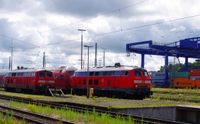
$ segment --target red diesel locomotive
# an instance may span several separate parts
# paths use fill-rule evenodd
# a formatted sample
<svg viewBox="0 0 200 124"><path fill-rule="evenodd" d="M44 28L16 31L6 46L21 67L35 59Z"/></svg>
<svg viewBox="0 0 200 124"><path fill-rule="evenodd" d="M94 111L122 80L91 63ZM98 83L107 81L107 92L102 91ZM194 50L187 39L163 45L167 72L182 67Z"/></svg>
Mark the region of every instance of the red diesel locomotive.
<svg viewBox="0 0 200 124"><path fill-rule="evenodd" d="M4 86L5 90L12 91L10 90L18 91L25 90L29 90L35 92L41 92L46 93L48 92L48 88L53 87L54 87L54 83L55 83L54 79L53 74L52 72L44 69L23 69L21 70L17 70L9 71L5 77L4 75Z"/></svg>
<svg viewBox="0 0 200 124"><path fill-rule="evenodd" d="M142 99L151 95L151 79L147 71L144 69L136 67L108 67L104 68L95 68L89 69L89 73L86 69L76 71L72 79L71 85L73 89L73 93L78 94L85 94L89 84L89 87L94 89L94 95L101 96L113 96L120 97L137 98Z"/></svg>

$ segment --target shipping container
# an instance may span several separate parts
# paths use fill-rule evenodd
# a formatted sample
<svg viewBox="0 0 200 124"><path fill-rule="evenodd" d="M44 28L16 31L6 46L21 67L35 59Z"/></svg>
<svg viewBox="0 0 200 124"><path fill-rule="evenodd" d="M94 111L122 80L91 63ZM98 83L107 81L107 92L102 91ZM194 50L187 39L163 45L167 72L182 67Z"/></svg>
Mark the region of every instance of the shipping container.
<svg viewBox="0 0 200 124"><path fill-rule="evenodd" d="M195 88L200 88L200 80L196 80L194 81L195 83Z"/></svg>
<svg viewBox="0 0 200 124"><path fill-rule="evenodd" d="M190 76L200 76L200 69L193 69L191 70L190 71Z"/></svg>
<svg viewBox="0 0 200 124"><path fill-rule="evenodd" d="M190 80L200 80L200 76L190 76Z"/></svg>
<svg viewBox="0 0 200 124"><path fill-rule="evenodd" d="M180 77L186 78L184 77L189 77L189 72L170 72L169 75L169 77L174 78L179 77L182 78Z"/></svg>
<svg viewBox="0 0 200 124"><path fill-rule="evenodd" d="M172 81L172 86L175 88L195 88L196 84L197 83L193 80L188 79L190 78L182 77L176 77L178 78L174 78Z"/></svg>

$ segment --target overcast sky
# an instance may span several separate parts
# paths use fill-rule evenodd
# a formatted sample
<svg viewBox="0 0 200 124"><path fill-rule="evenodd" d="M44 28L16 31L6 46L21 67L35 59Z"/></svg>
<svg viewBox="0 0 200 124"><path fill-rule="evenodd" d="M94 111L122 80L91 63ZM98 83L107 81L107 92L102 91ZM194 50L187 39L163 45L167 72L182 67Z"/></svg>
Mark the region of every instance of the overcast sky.
<svg viewBox="0 0 200 124"><path fill-rule="evenodd" d="M8 58L10 54L12 43L14 48L14 69L17 66L33 67L38 68L42 67L42 56L43 52L46 52L47 67L57 67L62 65L80 67L80 32L76 29L81 28L88 30L84 34L84 44L89 44L93 45L96 41L98 44L98 65L102 65L103 53L102 48L106 48L106 65L112 65L116 62L119 62L124 65L132 65L140 66L140 55L132 54L128 58L126 55L126 43L136 42L148 40L152 40L157 43L167 43L190 37L194 37L199 36L200 26L200 8L199 10L200 0L0 0L0 50L1 54L0 59L0 68L8 68ZM164 63L163 57L151 56L147 55L146 58L145 67L149 70L158 70ZM92 47L90 54L90 66L94 66L94 50ZM87 52L84 48L84 56L85 68L87 61ZM171 58L169 62L174 62L173 58Z"/></svg>

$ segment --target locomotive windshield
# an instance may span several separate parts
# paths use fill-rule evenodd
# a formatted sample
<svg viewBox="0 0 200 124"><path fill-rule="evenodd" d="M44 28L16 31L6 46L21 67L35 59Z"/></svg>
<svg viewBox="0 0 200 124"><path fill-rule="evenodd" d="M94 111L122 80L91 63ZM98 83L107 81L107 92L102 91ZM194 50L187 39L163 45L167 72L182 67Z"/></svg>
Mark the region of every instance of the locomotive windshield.
<svg viewBox="0 0 200 124"><path fill-rule="evenodd" d="M39 73L39 77L45 77L45 76L49 77L53 77L53 76L52 72L48 71L40 71Z"/></svg>
<svg viewBox="0 0 200 124"><path fill-rule="evenodd" d="M39 77L45 77L45 71L40 71L39 73Z"/></svg>
<svg viewBox="0 0 200 124"><path fill-rule="evenodd" d="M135 76L139 77L143 75L141 73L140 70L135 70L134 72Z"/></svg>
<svg viewBox="0 0 200 124"><path fill-rule="evenodd" d="M52 72L47 71L47 75L48 77L52 77L53 76Z"/></svg>
<svg viewBox="0 0 200 124"><path fill-rule="evenodd" d="M136 76L138 77L143 76L149 76L148 72L145 70L141 69L138 69L134 70L135 77Z"/></svg>
<svg viewBox="0 0 200 124"><path fill-rule="evenodd" d="M148 72L145 70L143 70L143 75L145 76L149 76Z"/></svg>

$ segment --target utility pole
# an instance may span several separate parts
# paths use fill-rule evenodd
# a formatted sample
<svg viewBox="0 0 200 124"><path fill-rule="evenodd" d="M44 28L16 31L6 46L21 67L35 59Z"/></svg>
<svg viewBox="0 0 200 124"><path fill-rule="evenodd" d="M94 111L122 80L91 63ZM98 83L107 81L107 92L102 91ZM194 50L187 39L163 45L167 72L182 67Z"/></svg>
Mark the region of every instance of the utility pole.
<svg viewBox="0 0 200 124"><path fill-rule="evenodd" d="M10 70L14 69L13 68L13 50L14 46L13 45L13 39L11 42L11 50L10 63Z"/></svg>
<svg viewBox="0 0 200 124"><path fill-rule="evenodd" d="M94 66L97 67L97 43L95 43L95 57Z"/></svg>
<svg viewBox="0 0 200 124"><path fill-rule="evenodd" d="M105 67L105 48L103 48L103 67Z"/></svg>
<svg viewBox="0 0 200 124"><path fill-rule="evenodd" d="M8 61L9 63L8 68L9 66L9 70L11 70L11 56L9 56L9 61Z"/></svg>
<svg viewBox="0 0 200 124"><path fill-rule="evenodd" d="M87 30L84 29L79 29L77 30L81 32L81 70L83 67L83 32Z"/></svg>
<svg viewBox="0 0 200 124"><path fill-rule="evenodd" d="M89 80L89 48L94 47L90 45L84 45L84 47L88 48L88 56L87 69L88 76L87 83L87 98L89 98L90 93Z"/></svg>
<svg viewBox="0 0 200 124"><path fill-rule="evenodd" d="M46 68L46 59L45 52L43 52L43 68Z"/></svg>

